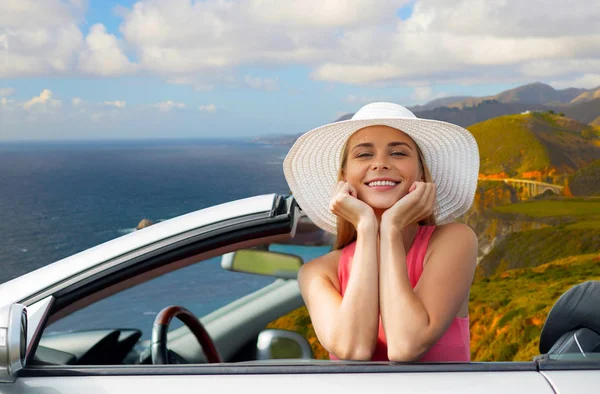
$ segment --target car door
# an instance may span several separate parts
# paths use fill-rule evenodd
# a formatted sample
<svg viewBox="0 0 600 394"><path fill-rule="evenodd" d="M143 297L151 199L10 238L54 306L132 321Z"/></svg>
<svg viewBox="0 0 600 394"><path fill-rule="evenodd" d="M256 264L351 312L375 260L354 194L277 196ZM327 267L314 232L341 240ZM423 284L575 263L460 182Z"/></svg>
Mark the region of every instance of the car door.
<svg viewBox="0 0 600 394"><path fill-rule="evenodd" d="M158 393L186 391L235 392L254 390L269 393L281 392L340 391L355 393L376 390L380 392L396 392L401 391L423 393L443 391L469 393L498 393L503 392L552 393L551 387L545 378L538 372L536 363L403 364L316 360L272 360L234 363L174 365L29 365L22 369L14 382L0 384L0 393L129 393L133 392ZM77 275L71 275L49 287L34 291L21 302L31 306L30 326L29 357L33 351L45 324L95 297L103 296L126 286L127 282L157 276L168 266L189 264L189 259L218 255L235 249L259 244L268 239L280 239L294 235L300 212L293 200L275 199L253 214L237 215L226 220L215 220L175 237L163 238L116 257L88 267Z"/></svg>
<svg viewBox="0 0 600 394"><path fill-rule="evenodd" d="M537 372L535 363L491 363L455 365L399 365L380 363L313 362L307 363L252 364L186 365L116 367L29 368L15 383L5 387L0 385L0 392L4 394L29 393L101 393L128 394L133 392L154 393L199 391L206 392L233 393L256 391L263 393L279 393L283 390L290 393L329 392L362 393L375 391L379 393L395 393L399 392L422 393L454 392L467 393L554 393L553 389L543 376Z"/></svg>
<svg viewBox="0 0 600 394"><path fill-rule="evenodd" d="M598 392L598 382L600 382L600 353L583 354L579 353L577 354L563 354L547 355L539 359L540 372L550 383L557 393L563 394L586 393Z"/></svg>

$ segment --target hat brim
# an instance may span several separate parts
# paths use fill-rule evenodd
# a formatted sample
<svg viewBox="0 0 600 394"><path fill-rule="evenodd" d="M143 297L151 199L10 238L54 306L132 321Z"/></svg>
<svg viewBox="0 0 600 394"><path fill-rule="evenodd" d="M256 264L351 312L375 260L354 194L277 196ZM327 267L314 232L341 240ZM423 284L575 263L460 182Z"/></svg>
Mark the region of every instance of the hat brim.
<svg viewBox="0 0 600 394"><path fill-rule="evenodd" d="M387 126L400 130L412 138L420 149L437 189L437 198L434 214L437 225L451 221L466 212L472 204L477 185L479 166L479 154L476 140L469 131L459 126L442 121L414 118L380 118L382 119L347 120L328 124L314 129L300 136L287 154L283 163L284 175L292 193L303 211L316 225L328 232L336 234L336 216L328 209L333 188L337 182L337 175L341 160L341 152L348 138L357 131L368 126L381 125Z"/></svg>

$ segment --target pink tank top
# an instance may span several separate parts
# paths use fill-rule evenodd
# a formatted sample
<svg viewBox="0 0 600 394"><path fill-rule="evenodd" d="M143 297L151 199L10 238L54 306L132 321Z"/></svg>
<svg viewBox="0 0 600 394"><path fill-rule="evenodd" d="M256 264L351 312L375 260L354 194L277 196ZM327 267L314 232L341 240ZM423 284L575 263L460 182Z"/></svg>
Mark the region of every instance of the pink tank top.
<svg viewBox="0 0 600 394"><path fill-rule="evenodd" d="M470 342L469 317L454 319L448 329L436 343L420 358L419 362L470 362ZM436 226L419 226L417 233L407 255L407 266L409 279L414 289L423 271L423 263L430 238ZM356 241L342 249L342 253L338 265L338 277L340 285L341 294L343 297L350 275L351 261L355 251ZM380 315L378 337L372 361L389 361L387 354L387 343ZM334 355L330 354L331 359L338 360Z"/></svg>

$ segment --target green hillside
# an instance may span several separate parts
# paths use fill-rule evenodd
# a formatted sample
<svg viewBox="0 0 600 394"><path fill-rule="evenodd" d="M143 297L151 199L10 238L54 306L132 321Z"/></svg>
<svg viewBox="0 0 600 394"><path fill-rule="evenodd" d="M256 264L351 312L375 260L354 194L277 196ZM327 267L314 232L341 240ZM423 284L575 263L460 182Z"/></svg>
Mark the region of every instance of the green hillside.
<svg viewBox="0 0 600 394"><path fill-rule="evenodd" d="M472 286L470 295L471 349L472 361L530 361L534 356L539 354L539 339L542 327L551 308L559 297L571 287L584 281L600 279L600 258L597 252L558 259L537 267L511 270L496 276L475 281Z"/></svg>
<svg viewBox="0 0 600 394"><path fill-rule="evenodd" d="M504 172L510 176L515 176L527 171L542 170L548 167L550 160L548 153L543 145L530 130L528 125L532 115L506 115L473 125L467 128L473 135L477 141L481 158L480 167L480 173L487 174L495 174Z"/></svg>
<svg viewBox="0 0 600 394"><path fill-rule="evenodd" d="M543 221L549 224L553 222L559 225L532 230L510 233L495 246L480 262L476 271L476 278L480 279L500 274L508 270L538 266L560 258L582 254L591 253L600 254L600 199L556 199L550 200L530 201L502 206L494 208L497 213L505 216L509 220L522 220Z"/></svg>
<svg viewBox="0 0 600 394"><path fill-rule="evenodd" d="M512 177L518 177L525 172L536 171L550 173L555 169L559 173L572 172L587 164L600 156L600 148L595 140L595 129L591 126L560 116L534 112L526 114L501 116L467 127L478 142L481 159L480 172L484 174L495 174L504 173Z"/></svg>
<svg viewBox="0 0 600 394"><path fill-rule="evenodd" d="M600 254L600 228L562 228L551 227L514 233L509 235L489 252L482 260L476 269L476 278L489 277L513 269L533 267L545 264L557 258L561 258L588 253ZM591 227L598 222L590 222Z"/></svg>
<svg viewBox="0 0 600 394"><path fill-rule="evenodd" d="M572 194L576 196L600 196L600 159L599 159L581 169L571 176L569 180L569 186Z"/></svg>

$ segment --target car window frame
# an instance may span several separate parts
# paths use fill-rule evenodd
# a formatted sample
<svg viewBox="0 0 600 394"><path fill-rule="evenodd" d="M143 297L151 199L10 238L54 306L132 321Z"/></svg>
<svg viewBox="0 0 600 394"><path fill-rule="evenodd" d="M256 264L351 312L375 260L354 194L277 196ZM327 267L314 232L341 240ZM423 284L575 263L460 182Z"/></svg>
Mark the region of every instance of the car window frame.
<svg viewBox="0 0 600 394"><path fill-rule="evenodd" d="M295 229L295 223L298 217L298 210L295 201L290 202L280 198L274 210L230 219L209 225L159 241L82 272L77 276L56 284L21 301L26 307L51 297L52 301L44 312L44 317L37 322L38 326L32 329L37 334L27 342L26 363L32 358L46 327L53 322L94 302L178 269L242 248L289 239Z"/></svg>

